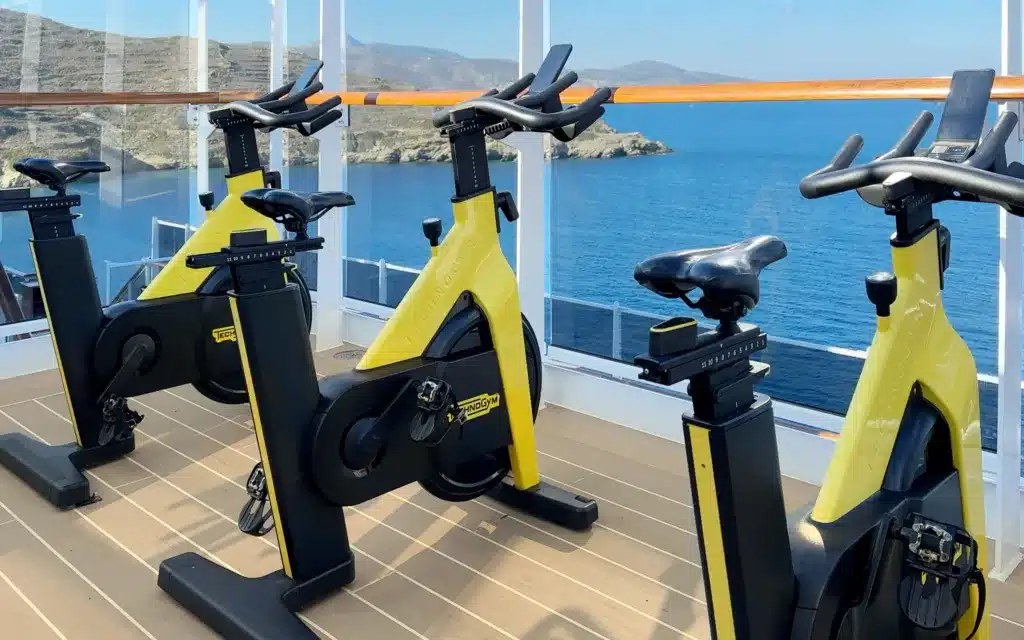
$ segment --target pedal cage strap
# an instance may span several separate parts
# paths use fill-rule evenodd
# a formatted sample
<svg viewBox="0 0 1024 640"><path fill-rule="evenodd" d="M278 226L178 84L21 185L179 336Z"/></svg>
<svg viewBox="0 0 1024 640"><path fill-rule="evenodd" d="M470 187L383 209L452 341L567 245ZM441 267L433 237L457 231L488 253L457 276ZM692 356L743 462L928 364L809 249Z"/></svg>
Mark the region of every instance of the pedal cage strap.
<svg viewBox="0 0 1024 640"><path fill-rule="evenodd" d="M264 535L273 529L274 523L272 518L273 512L269 504L269 492L266 481L266 476L260 461L253 468L246 482L246 490L249 496L239 515L238 522L238 529L246 534L259 537Z"/></svg>
<svg viewBox="0 0 1024 640"><path fill-rule="evenodd" d="M975 637L981 625L985 610L987 593L984 572L976 566L969 577L969 581L977 586L978 590L978 611L973 629L965 640L970 640Z"/></svg>

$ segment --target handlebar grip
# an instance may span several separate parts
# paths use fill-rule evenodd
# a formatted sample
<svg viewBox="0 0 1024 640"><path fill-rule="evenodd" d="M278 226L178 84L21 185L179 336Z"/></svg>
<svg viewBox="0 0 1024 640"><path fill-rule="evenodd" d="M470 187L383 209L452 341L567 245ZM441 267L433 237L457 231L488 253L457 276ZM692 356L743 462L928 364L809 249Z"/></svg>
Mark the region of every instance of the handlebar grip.
<svg viewBox="0 0 1024 640"><path fill-rule="evenodd" d="M1011 135L1015 130L1018 123L1018 117L1015 112L1005 111L999 118L995 124L983 138L975 152L965 163L970 166L985 169L991 168Z"/></svg>
<svg viewBox="0 0 1024 640"><path fill-rule="evenodd" d="M294 94L281 99L264 102L260 104L261 108L273 112L280 112L296 104L317 93L323 89L322 83L318 81L311 84L307 87Z"/></svg>
<svg viewBox="0 0 1024 640"><path fill-rule="evenodd" d="M311 123L305 124L300 124L300 133L306 136L312 135L318 132L342 117L342 111L332 110L314 119Z"/></svg>
<svg viewBox="0 0 1024 640"><path fill-rule="evenodd" d="M812 177L821 175L848 168L853 162L863 146L863 138L858 134L854 134L848 138L829 164L810 174L805 180ZM801 182L801 191L803 194L803 182Z"/></svg>
<svg viewBox="0 0 1024 640"><path fill-rule="evenodd" d="M536 93L531 93L513 101L515 104L526 107L533 107L540 106L572 85L578 80L578 76L575 72L571 71L559 77L555 82Z"/></svg>
<svg viewBox="0 0 1024 640"><path fill-rule="evenodd" d="M566 126L584 120L588 115L589 112L601 107L602 115L604 111L602 105L609 100L612 94L611 88L603 87L596 90L593 94L577 105L553 115L557 118L558 126Z"/></svg>
<svg viewBox="0 0 1024 640"><path fill-rule="evenodd" d="M250 101L256 104L262 104L268 101L275 100L284 96L289 92L294 85L294 81L293 81L285 85L268 93L262 95Z"/></svg>
<svg viewBox="0 0 1024 640"><path fill-rule="evenodd" d="M929 129L934 119L934 115L928 111L922 111L901 138L892 149L875 159L878 160L884 160L899 157L903 157L912 155Z"/></svg>
<svg viewBox="0 0 1024 640"><path fill-rule="evenodd" d="M799 191L804 198L815 199L870 185L872 181L868 178L872 173L867 169L870 165L864 165L856 167L834 170L825 167L803 178L799 185Z"/></svg>
<svg viewBox="0 0 1024 640"><path fill-rule="evenodd" d="M516 97L523 91L528 88L535 78L535 73L529 73L501 90L496 90L492 95L498 99L507 100Z"/></svg>
<svg viewBox="0 0 1024 640"><path fill-rule="evenodd" d="M310 109L296 113L284 114L277 116L277 122L269 126L275 127L292 126L305 123L309 123L315 120L341 103L341 98L337 95L332 97Z"/></svg>
<svg viewBox="0 0 1024 640"><path fill-rule="evenodd" d="M595 108L587 110L580 118L571 124L556 128L552 131L552 135L558 140L566 143L576 138L580 135L595 122L605 113L604 107L600 105Z"/></svg>

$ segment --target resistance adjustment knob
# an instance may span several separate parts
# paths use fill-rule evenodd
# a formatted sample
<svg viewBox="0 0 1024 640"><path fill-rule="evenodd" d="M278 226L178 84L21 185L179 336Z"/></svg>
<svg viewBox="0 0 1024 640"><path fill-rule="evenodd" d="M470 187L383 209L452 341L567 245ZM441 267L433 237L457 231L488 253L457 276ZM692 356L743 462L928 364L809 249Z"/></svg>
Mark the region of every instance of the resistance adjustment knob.
<svg viewBox="0 0 1024 640"><path fill-rule="evenodd" d="M890 314L890 309L897 297L897 280L894 274L887 272L877 272L868 276L865 281L868 299L871 303L875 305L877 315L881 317L888 317Z"/></svg>
<svg viewBox="0 0 1024 640"><path fill-rule="evenodd" d="M442 231L442 221L438 218L427 218L422 222L423 232L432 247L437 247Z"/></svg>

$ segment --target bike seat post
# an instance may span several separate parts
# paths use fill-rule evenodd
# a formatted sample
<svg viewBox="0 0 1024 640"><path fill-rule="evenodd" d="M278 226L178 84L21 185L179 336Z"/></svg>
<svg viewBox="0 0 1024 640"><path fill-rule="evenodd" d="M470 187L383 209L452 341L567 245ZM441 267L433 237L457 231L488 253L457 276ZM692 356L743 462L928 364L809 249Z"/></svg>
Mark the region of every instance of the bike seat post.
<svg viewBox="0 0 1024 640"><path fill-rule="evenodd" d="M642 379L669 385L688 380L692 411L683 415L684 437L702 561L716 636L751 639L789 637L790 614L797 595L790 547L772 405L769 397L755 393L755 385L768 373L768 364L751 360L751 355L767 347L767 335L757 327L724 317L717 328L699 332L694 319L675 318L652 328L649 352L635 359L643 368Z"/></svg>

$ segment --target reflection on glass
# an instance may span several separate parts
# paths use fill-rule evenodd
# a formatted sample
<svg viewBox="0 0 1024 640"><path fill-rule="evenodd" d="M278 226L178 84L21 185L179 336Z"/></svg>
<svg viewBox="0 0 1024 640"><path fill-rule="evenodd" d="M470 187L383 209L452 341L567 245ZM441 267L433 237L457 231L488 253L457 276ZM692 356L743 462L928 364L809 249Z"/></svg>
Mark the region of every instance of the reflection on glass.
<svg viewBox="0 0 1024 640"><path fill-rule="evenodd" d="M98 178L77 181L69 191L83 196L76 230L87 236L101 295L108 301L135 296L159 267L159 258L183 241L191 198L189 173L193 164L193 144L185 124L184 105L115 105L90 107L19 107L0 110L0 130L5 135L0 157L0 186L28 186L29 182L12 168L12 162L25 157L102 160L112 169ZM116 0L82 3L34 0L9 4L10 9L0 9L0 40L4 55L0 64L0 90L18 92L103 91L187 91L193 89L195 74L188 2L150 3ZM26 213L4 213L0 219L0 319L5 323L42 316L42 306L27 243L29 231Z"/></svg>

